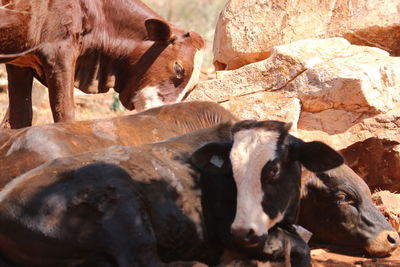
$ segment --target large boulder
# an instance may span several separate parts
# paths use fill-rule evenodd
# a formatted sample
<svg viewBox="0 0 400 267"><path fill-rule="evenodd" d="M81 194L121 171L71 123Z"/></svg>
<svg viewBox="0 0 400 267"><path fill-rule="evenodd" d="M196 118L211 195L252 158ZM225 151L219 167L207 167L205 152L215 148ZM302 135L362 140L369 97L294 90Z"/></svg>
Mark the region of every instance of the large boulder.
<svg viewBox="0 0 400 267"><path fill-rule="evenodd" d="M277 46L271 49L271 55L268 59L247 65L236 70L216 72L218 78L200 83L188 96L188 100L208 100L218 102L242 119L275 119L294 122L293 132L305 140L321 140L342 151L348 164L374 187L390 188L400 183L400 93L400 58L390 56L388 52L377 48L353 45L343 38L330 38L321 40L310 39L294 42L287 45Z"/></svg>
<svg viewBox="0 0 400 267"><path fill-rule="evenodd" d="M377 47L385 50L394 55L400 55L400 45L399 41L400 35L400 2L396 0L328 0L324 1L306 0L299 1L281 0L229 0L220 14L215 33L213 50L214 54L214 64L217 70L232 70L247 64L267 58L270 54L272 46L290 43L294 41L311 38L343 37L354 44Z"/></svg>

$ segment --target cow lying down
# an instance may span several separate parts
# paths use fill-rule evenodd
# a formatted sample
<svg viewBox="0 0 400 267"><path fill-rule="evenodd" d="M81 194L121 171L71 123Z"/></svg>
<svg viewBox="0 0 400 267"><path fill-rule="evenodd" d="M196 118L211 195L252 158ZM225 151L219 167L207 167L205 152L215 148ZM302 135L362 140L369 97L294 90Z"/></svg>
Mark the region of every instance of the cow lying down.
<svg viewBox="0 0 400 267"><path fill-rule="evenodd" d="M372 256L385 256L398 247L400 243L399 235L373 203L371 197L371 192L364 180L360 177L350 168L344 164L342 166L325 172L315 173L305 170L302 175L302 191L299 224L312 232L314 241L335 245L341 247L349 247L353 250L357 249L362 253L364 249Z"/></svg>
<svg viewBox="0 0 400 267"><path fill-rule="evenodd" d="M199 101L180 103L154 108L137 114L111 118L76 122L41 125L15 130L4 129L0 130L0 188L7 184L11 179L36 167L45 162L59 157L63 157L99 148L115 145L135 145L149 143L163 140L193 131L236 119L231 113L216 103Z"/></svg>
<svg viewBox="0 0 400 267"><path fill-rule="evenodd" d="M147 143L158 141L185 133L235 119L232 114L215 103L207 102L192 102L170 105L152 109L138 114L121 117L71 123L63 123L37 126L16 130L0 130L0 140L4 140L0 149L0 184L3 186L13 178L39 165L44 162L58 157L71 155L114 144L125 145L131 145ZM370 197L370 192L366 183L347 166L344 165L327 173L314 173L305 171L302 176L302 184L301 207L299 217L300 224L305 227L313 233L313 240L333 245L366 251L372 256L380 256L388 254L399 245L399 236L373 204ZM328 222L330 231L326 231ZM47 138L38 138L43 136Z"/></svg>
<svg viewBox="0 0 400 267"><path fill-rule="evenodd" d="M0 251L8 261L18 264L32 266L70 266L102 262L111 266L156 266L176 260L195 260L211 264L218 263L225 249L235 250L254 258L263 260L279 258L286 249L285 240L297 245L291 246L291 263L295 266L306 266L309 262L308 246L289 229L296 217L300 193L301 165L316 173L327 171L342 164L344 159L328 146L319 142L306 143L287 135L290 125L275 121L243 121L234 124L224 123L212 128L204 129L162 142L134 147L114 146L54 160L40 166L13 180L0 193ZM234 182L230 187L219 190L211 184L215 175L231 176ZM268 241L277 235L282 242L279 247ZM218 204L208 206L209 194L214 195ZM117 164L123 168L106 165L100 162Z"/></svg>

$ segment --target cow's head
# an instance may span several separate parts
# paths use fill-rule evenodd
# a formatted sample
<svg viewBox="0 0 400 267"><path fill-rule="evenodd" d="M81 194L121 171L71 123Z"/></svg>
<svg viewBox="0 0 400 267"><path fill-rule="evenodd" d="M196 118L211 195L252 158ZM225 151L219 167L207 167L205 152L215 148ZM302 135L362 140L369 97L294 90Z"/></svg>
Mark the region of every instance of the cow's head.
<svg viewBox="0 0 400 267"><path fill-rule="evenodd" d="M141 42L128 57L124 77L125 80L116 81L116 89L120 94L120 99L122 103L127 109L140 111L165 104L179 102L184 97L186 93L196 85L198 81L203 57L204 41L201 36L194 32L187 32L172 26L166 22L156 19L149 19L144 22L148 34L145 41Z"/></svg>
<svg viewBox="0 0 400 267"><path fill-rule="evenodd" d="M237 191L236 213L231 228L231 232L236 242L246 246L256 246L267 234L269 229L279 222L293 223L296 216L300 193L301 163L307 168L315 172L325 171L337 167L343 163L343 158L336 152L325 144L318 142L306 143L287 134L291 124L275 121L242 121L234 125L232 129L233 141L230 147L222 146L218 143L210 143L201 148L194 156L193 161L200 167L214 165L214 171L226 172L223 168L231 167ZM206 164L207 161L213 164Z"/></svg>
<svg viewBox="0 0 400 267"><path fill-rule="evenodd" d="M313 238L320 242L359 249L367 252L372 256L383 256L388 254L396 248L400 243L399 235L390 225L381 213L374 205L371 199L371 193L366 183L352 170L346 164L339 167L322 173L311 173L307 171L303 171L303 186L302 190L300 223L313 233Z"/></svg>

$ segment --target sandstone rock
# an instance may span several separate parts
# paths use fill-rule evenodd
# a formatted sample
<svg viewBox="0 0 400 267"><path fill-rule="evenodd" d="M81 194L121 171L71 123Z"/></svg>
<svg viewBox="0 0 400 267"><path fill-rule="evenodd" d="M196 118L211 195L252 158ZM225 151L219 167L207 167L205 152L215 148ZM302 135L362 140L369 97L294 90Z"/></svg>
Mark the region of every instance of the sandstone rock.
<svg viewBox="0 0 400 267"><path fill-rule="evenodd" d="M299 1L279 0L229 0L220 14L215 33L213 50L214 56L214 64L217 70L235 69L247 64L267 58L273 46L290 43L294 41L311 38L344 37L354 44L377 47L385 50L394 55L400 55L400 25L398 20L400 13L400 4L398 0L345 0L341 1L333 0L320 1L308 0Z"/></svg>
<svg viewBox="0 0 400 267"><path fill-rule="evenodd" d="M332 38L320 40L304 40L285 45L273 47L269 59L247 65L235 70L217 72L217 78L199 84L189 96L187 100L210 100L220 103L242 119L275 119L294 122L293 132L307 141L321 140L342 151L349 165L374 188L400 188L400 166L399 146L400 142L400 70L400 58L390 56L386 51L376 48L352 45L344 38Z"/></svg>
<svg viewBox="0 0 400 267"><path fill-rule="evenodd" d="M379 139L396 142L400 142L400 104L385 114L374 115L370 115L344 112L339 110L337 111L333 110L312 114L306 112L302 112L299 122L299 134L306 140L313 140L317 138L330 144L338 150L344 149L355 143L371 138Z"/></svg>
<svg viewBox="0 0 400 267"><path fill-rule="evenodd" d="M400 101L400 75L397 71L400 67L400 58L390 57L386 51L375 48L352 45L343 38L332 38L321 40L306 40L298 41L288 45L277 46L272 49L271 57L265 60L247 65L237 70L217 72L217 79L201 82L189 96L187 100L208 100L221 103L242 119L271 119L290 120L295 123L299 120L300 128L306 132L310 131L323 132L329 135L342 133L364 119L392 110ZM341 144L336 144L339 150L361 139L357 139ZM300 109L299 102L301 102L301 116L298 118Z"/></svg>
<svg viewBox="0 0 400 267"><path fill-rule="evenodd" d="M375 192L372 196L373 201L375 204L385 216L391 224L397 231L398 232L400 232L400 194L396 194L386 190L384 191L379 191Z"/></svg>
<svg viewBox="0 0 400 267"><path fill-rule="evenodd" d="M7 89L8 85L7 76L6 72L5 67L0 65L0 93L5 92Z"/></svg>
<svg viewBox="0 0 400 267"><path fill-rule="evenodd" d="M390 190L394 192L399 192L400 186L400 142L385 139L373 138L369 138L362 142L358 142L341 151L341 152L346 159L346 163L357 173L361 175L373 191L374 190Z"/></svg>
<svg viewBox="0 0 400 267"><path fill-rule="evenodd" d="M300 112L300 102L298 98L288 96L278 92L261 92L233 98L228 101L220 104L235 114L238 118L242 119L271 120L278 120L293 123L291 130L296 133L297 129L297 124ZM246 102L246 106L242 104Z"/></svg>

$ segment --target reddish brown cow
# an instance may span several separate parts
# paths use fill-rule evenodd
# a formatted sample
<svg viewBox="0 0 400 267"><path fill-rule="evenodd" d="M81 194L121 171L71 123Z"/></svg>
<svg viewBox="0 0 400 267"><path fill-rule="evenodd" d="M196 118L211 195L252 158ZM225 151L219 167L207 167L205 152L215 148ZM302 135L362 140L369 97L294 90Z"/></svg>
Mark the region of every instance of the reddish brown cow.
<svg viewBox="0 0 400 267"><path fill-rule="evenodd" d="M0 39L0 63L6 63L9 85L9 121L11 128L19 128L32 125L32 108L31 95L33 76L49 88L49 97L55 123L74 121L74 111L73 90L74 86L87 93L96 93L107 92L112 86L119 94L120 100L126 108L139 111L164 104L180 101L190 88L197 84L204 40L196 33L186 31L171 25L139 0L56 0L52 1L38 0L24 0L18 1L0 0Z"/></svg>
<svg viewBox="0 0 400 267"><path fill-rule="evenodd" d="M112 118L70 123L61 123L46 125L41 125L14 130L4 129L0 131L0 189L13 178L50 160L112 145L136 145L154 142L177 136L196 130L213 126L217 124L231 120L236 120L232 114L216 103L196 101L192 102L179 103L155 108L133 115Z"/></svg>

